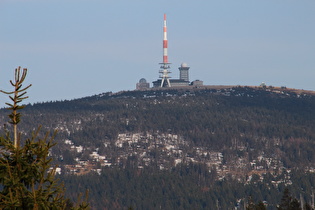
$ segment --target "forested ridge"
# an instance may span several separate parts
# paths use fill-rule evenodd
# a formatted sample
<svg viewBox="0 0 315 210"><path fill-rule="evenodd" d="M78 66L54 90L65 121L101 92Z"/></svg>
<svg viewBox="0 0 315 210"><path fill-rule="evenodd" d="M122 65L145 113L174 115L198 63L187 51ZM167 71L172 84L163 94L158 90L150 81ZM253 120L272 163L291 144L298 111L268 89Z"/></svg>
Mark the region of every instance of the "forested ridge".
<svg viewBox="0 0 315 210"><path fill-rule="evenodd" d="M304 171L294 171L290 173L293 184L288 186L283 183L276 186L272 183L275 179L280 180L285 176L289 175L285 172L276 177L269 173L263 175L263 182L258 175L254 176L251 181L245 184L230 177L216 181L212 175L201 165L181 165L174 168L170 171L155 171L151 169L140 170L126 167L124 170L112 168L108 168L100 175L93 173L81 176L69 176L71 175L60 176L61 180L65 180L67 191L74 200L77 196L76 192L82 192L89 188L90 200L91 206L96 209L199 209L245 209L251 200L256 203L260 201L264 201L267 209L276 209L280 203L285 189L289 189L293 198L297 198L306 204L311 205L312 199L312 193L315 177L315 173L304 173Z"/></svg>
<svg viewBox="0 0 315 210"><path fill-rule="evenodd" d="M41 124L44 131L58 130L57 144L50 153L62 170L60 177L64 181L70 195L75 196L84 189L90 189L91 206L99 209L103 208L166 209L213 209L219 207L223 209L232 208L237 205L242 205L251 196L255 202L266 201L272 210L280 201L284 188L288 187L296 198L301 192L304 199L309 202L314 180L315 148L315 95L294 92L286 89L239 87L218 89L162 89L143 91L129 91L117 93L106 93L80 99L30 104L22 111L23 121L20 126L24 134ZM72 175L70 166L80 165L83 160L88 162L90 167L102 171ZM96 155L103 155L107 164L93 160L91 154L93 150ZM140 135L138 142L127 143L128 138L133 135ZM1 108L0 122L4 125L7 111ZM83 148L81 152L73 150L74 146ZM72 147L68 146L65 140L71 140ZM121 141L119 136L126 136ZM91 171L87 166L84 170Z"/></svg>

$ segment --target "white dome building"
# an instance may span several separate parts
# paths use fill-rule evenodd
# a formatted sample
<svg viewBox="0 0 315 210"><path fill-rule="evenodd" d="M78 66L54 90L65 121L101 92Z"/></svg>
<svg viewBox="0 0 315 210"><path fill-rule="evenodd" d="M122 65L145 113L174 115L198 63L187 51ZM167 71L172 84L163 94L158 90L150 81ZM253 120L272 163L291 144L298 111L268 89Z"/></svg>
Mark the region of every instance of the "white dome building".
<svg viewBox="0 0 315 210"><path fill-rule="evenodd" d="M180 77L179 79L184 81L189 82L189 71L190 67L188 67L187 63L185 63L183 62L179 68L178 68L180 72Z"/></svg>
<svg viewBox="0 0 315 210"><path fill-rule="evenodd" d="M145 78L141 78L137 84L136 85L136 90L144 90L150 88L150 83L147 82Z"/></svg>

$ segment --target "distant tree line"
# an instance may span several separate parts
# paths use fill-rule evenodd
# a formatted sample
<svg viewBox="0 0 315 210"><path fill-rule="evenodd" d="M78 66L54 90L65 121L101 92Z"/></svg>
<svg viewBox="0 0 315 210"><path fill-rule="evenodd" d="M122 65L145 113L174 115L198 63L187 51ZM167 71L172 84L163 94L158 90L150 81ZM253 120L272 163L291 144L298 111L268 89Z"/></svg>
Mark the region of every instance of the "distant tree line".
<svg viewBox="0 0 315 210"><path fill-rule="evenodd" d="M290 210L300 209L302 203L307 210L311 205L312 201L312 192L315 178L315 174L311 173L304 174L299 171L295 171L291 172L293 185L288 185L281 183L276 186L271 182L282 177L274 177L270 174L263 175L263 181L259 182L259 176L254 176L250 182L246 184L230 177L218 181L214 179L214 175L202 164L193 164L185 165L181 164L170 170L157 170L153 168L137 169L130 165L123 170L116 168L104 168L101 175L94 173L82 176L64 175L60 175L59 179L64 180L67 191L67 195L71 198L76 196L76 193L89 189L90 195L90 204L92 209L128 209L126 208L138 209L233 209L238 206L241 209L273 209ZM285 207L290 205L290 209Z"/></svg>

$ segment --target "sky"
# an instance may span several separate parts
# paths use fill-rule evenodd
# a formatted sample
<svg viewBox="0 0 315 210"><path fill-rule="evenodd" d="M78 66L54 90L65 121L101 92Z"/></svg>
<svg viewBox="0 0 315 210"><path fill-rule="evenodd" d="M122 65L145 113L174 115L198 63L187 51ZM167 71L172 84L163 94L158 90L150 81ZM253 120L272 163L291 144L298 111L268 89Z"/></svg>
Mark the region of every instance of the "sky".
<svg viewBox="0 0 315 210"><path fill-rule="evenodd" d="M169 63L171 62L171 78L179 78L178 68L184 61L190 68L190 81L200 79L207 85L259 85L264 82L268 85L310 90L315 90L315 0L211 0L205 1L169 0L39 0L0 0L0 89L6 91L13 90L8 82L14 78L14 69L20 66L29 70L25 84L33 84L26 94L30 97L24 103L32 103L61 100L69 100L112 91L134 90L136 83L143 77L150 83L159 78L159 63L162 62L163 14L167 15ZM8 102L7 96L0 94L0 103Z"/></svg>

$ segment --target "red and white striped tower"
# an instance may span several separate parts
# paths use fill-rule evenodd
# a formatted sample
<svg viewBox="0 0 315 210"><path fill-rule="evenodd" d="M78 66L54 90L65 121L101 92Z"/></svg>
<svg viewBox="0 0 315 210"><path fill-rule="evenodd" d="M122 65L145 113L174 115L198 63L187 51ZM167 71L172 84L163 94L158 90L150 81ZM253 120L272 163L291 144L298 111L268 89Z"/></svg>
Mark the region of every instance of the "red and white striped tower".
<svg viewBox="0 0 315 210"><path fill-rule="evenodd" d="M163 35L163 63L168 63L168 46L167 33L166 18L166 14L164 14L164 20Z"/></svg>
<svg viewBox="0 0 315 210"><path fill-rule="evenodd" d="M164 14L164 19L163 36L163 63L158 63L161 65L159 73L161 73L160 79L161 77L162 79L161 83L161 87L162 87L166 86L171 87L170 81L169 78L170 78L168 74L171 73L169 69L170 69L170 66L168 60L168 46L167 33L166 18L166 14ZM164 84L165 83L167 84Z"/></svg>

